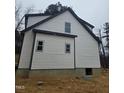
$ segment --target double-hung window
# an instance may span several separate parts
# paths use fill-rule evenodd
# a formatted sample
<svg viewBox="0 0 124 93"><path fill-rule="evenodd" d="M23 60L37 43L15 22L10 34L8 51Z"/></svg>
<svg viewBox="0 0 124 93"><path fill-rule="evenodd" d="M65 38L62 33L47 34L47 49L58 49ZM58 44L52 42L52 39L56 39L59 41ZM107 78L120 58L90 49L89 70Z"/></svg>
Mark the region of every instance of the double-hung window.
<svg viewBox="0 0 124 93"><path fill-rule="evenodd" d="M43 41L38 41L37 44L37 51L43 51Z"/></svg>
<svg viewBox="0 0 124 93"><path fill-rule="evenodd" d="M71 23L67 22L65 22L65 32L70 33L71 33Z"/></svg>
<svg viewBox="0 0 124 93"><path fill-rule="evenodd" d="M70 46L71 48L70 44L65 44L65 51L66 53L70 53L71 51Z"/></svg>

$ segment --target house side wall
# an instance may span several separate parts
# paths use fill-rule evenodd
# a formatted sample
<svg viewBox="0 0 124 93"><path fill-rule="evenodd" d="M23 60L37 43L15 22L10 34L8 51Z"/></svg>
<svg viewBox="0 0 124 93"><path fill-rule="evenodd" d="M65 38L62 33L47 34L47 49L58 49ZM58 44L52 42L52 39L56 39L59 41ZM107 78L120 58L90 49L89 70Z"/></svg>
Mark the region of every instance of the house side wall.
<svg viewBox="0 0 124 93"><path fill-rule="evenodd" d="M47 18L48 17L50 16L37 16L35 17L28 17L28 21L27 26L28 27L34 24Z"/></svg>
<svg viewBox="0 0 124 93"><path fill-rule="evenodd" d="M99 57L98 44L96 40L88 33L76 19L67 11L66 12L54 18L43 24L36 27L34 28L38 29L52 31L63 33L66 33L64 32L65 28L65 22L70 22L71 24L71 34L77 35L78 36L75 41L76 53L76 67L79 68L89 68L87 67L96 68L100 68L100 62Z"/></svg>
<svg viewBox="0 0 124 93"><path fill-rule="evenodd" d="M29 32L26 32L24 37L23 44L21 52L19 64L19 68L21 68L28 69L30 64L31 54L33 42L34 37L34 33L31 31L27 31Z"/></svg>
<svg viewBox="0 0 124 93"><path fill-rule="evenodd" d="M31 69L55 69L74 68L74 38L71 38L59 36L47 35L41 34L37 33L39 34L36 34L35 44L33 54L32 64ZM36 50L37 46L37 41L40 41L38 40L43 41L43 51L38 51ZM71 45L71 53L65 53L65 44L68 43Z"/></svg>

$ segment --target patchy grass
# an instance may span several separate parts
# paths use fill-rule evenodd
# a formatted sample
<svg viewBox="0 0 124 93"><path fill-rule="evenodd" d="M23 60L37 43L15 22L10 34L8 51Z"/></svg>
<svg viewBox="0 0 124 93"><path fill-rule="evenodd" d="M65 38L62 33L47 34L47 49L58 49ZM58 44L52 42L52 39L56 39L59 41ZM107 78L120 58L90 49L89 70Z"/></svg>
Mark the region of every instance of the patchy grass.
<svg viewBox="0 0 124 93"><path fill-rule="evenodd" d="M67 76L59 77L45 77L37 78L39 77L31 78L27 78L29 79L16 77L16 93L109 93L109 88L108 90L109 85L108 83L109 77L108 70L106 71L107 70L102 70L102 74L101 75L90 80L84 80L83 78L79 77L65 77ZM42 81L42 84L38 84L38 81Z"/></svg>

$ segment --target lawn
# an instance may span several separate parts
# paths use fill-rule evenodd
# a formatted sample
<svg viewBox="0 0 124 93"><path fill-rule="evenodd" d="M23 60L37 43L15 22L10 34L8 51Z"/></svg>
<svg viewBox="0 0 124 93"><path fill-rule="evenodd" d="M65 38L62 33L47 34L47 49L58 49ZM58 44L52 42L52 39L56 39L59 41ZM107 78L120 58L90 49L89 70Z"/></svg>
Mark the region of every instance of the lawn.
<svg viewBox="0 0 124 93"><path fill-rule="evenodd" d="M69 77L65 76L61 77L43 77L37 78L39 77L31 78L27 78L29 79L23 78L21 78L16 76L16 93L109 93L109 83L108 85L109 79L109 74L108 70L102 70L102 74L97 77L90 79L91 80L86 80L81 77Z"/></svg>

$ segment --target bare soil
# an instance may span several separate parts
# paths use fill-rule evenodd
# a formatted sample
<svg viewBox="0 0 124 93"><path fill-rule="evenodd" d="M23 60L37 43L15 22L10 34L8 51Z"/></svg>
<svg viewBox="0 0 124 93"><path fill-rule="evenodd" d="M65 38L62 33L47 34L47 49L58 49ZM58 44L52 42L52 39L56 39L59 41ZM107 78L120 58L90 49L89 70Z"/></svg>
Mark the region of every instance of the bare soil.
<svg viewBox="0 0 124 93"><path fill-rule="evenodd" d="M102 70L102 74L97 77L95 77L91 79L87 80L82 78L83 77L69 77L65 76L61 77L57 76L59 77L47 77L49 76L42 77L38 78L40 77L30 78L21 78L17 76L16 77L16 93L109 93L109 74L108 70Z"/></svg>

